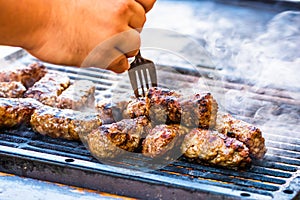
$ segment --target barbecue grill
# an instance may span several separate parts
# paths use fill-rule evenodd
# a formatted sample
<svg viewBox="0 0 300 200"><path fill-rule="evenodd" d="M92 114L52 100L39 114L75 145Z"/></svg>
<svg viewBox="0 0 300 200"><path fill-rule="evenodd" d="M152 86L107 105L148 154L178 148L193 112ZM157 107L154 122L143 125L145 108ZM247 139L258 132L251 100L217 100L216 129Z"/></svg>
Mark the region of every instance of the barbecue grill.
<svg viewBox="0 0 300 200"><path fill-rule="evenodd" d="M262 102L271 107L276 106L280 108L273 114L278 115L291 112L300 114L300 100L294 99L289 96L299 95L300 91L290 90L283 90L273 87L254 89L245 81L241 80L219 79L214 68L208 67L200 67L195 71L176 66L174 66L178 80L191 80L200 74L206 79L206 83L216 91L224 93L228 91L239 92L243 90L249 91L246 108L243 113L231 113L238 118L256 124L263 129L268 151L264 159L260 161L255 161L250 168L242 170L228 169L190 162L183 157L157 170L137 169L130 164L143 162L144 158L137 155L124 157L117 161L113 160L109 163L102 163L93 158L83 145L79 142L60 139L55 139L35 133L27 127L21 127L17 129L1 130L0 139L0 171L28 177L96 190L127 196L145 199L270 199L300 199L300 140L299 123L295 122L292 128L281 128L286 124L278 123L271 126L266 125L263 117L253 117L257 110L257 105L261 105ZM51 71L67 73L72 80L83 79L92 80L96 85L96 95L100 95L104 98L110 97L110 92L121 77L105 70L93 68L82 69L46 64L47 68ZM11 64L22 63L27 64L38 61L22 50L5 57L5 61ZM163 76L171 71L163 73L169 66L159 65L159 70ZM130 88L130 84L124 83L123 89ZM212 80L211 74L216 74ZM284 8L281 3L280 10Z"/></svg>

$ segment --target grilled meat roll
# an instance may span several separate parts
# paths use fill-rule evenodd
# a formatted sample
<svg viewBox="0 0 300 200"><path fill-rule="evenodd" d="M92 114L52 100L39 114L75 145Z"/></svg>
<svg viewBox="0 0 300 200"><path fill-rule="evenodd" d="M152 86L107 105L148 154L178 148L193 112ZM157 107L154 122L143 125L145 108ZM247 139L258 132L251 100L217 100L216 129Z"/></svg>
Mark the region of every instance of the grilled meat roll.
<svg viewBox="0 0 300 200"><path fill-rule="evenodd" d="M62 138L70 140L79 140L81 135L83 137L85 136L94 129L98 128L101 124L101 121L97 113L86 113L73 110L69 109L63 109L55 108L45 105L35 110L31 117L30 123L33 130L43 135L47 135L54 138Z"/></svg>
<svg viewBox="0 0 300 200"><path fill-rule="evenodd" d="M135 118L141 116L148 116L146 105L145 99L143 98L132 98L129 102L126 108L123 112L123 117L126 118Z"/></svg>
<svg viewBox="0 0 300 200"><path fill-rule="evenodd" d="M0 98L0 128L10 128L24 124L29 124L30 118L35 109L39 108L39 107L43 106L42 104L34 99L20 98L21 99L15 98Z"/></svg>
<svg viewBox="0 0 300 200"><path fill-rule="evenodd" d="M112 102L108 100L102 100L98 102L97 102L95 107L100 116L103 123L104 124L108 124L113 123L119 121L123 119L123 113L126 108L128 104L128 102L126 101L122 101L115 103Z"/></svg>
<svg viewBox="0 0 300 200"><path fill-rule="evenodd" d="M229 114L218 114L216 128L219 132L229 137L235 138L240 141L244 143L249 149L250 155L253 158L259 159L263 158L267 150L265 144L265 140L262 136L262 134L261 130L253 125L250 124L241 120L236 119Z"/></svg>
<svg viewBox="0 0 300 200"><path fill-rule="evenodd" d="M239 141L234 138L227 137L215 131L207 130L203 129L195 128L188 133L185 137L182 144L181 149L183 154L188 158L207 163L219 166L234 168L244 167L251 163L251 159L249 156L249 150L246 145Z"/></svg>
<svg viewBox="0 0 300 200"><path fill-rule="evenodd" d="M179 102L178 99L180 96L179 94L172 90L164 89L156 87L154 87L149 89L146 95L146 104L147 112L151 121L152 122L156 124L166 124L179 123L181 118L181 107Z"/></svg>
<svg viewBox="0 0 300 200"><path fill-rule="evenodd" d="M34 83L41 79L47 72L47 70L45 66L41 64L37 63L34 63L27 66L21 66L9 67L1 68L0 71L0 82L8 82L15 81L20 82L27 88L31 87Z"/></svg>
<svg viewBox="0 0 300 200"><path fill-rule="evenodd" d="M75 82L71 85L58 96L57 101L57 107L60 108L64 108L78 110L82 110L89 107L94 106L95 94L95 86L93 82L92 81L84 80L80 80Z"/></svg>
<svg viewBox="0 0 300 200"><path fill-rule="evenodd" d="M193 128L204 128L206 129L215 127L218 108L218 105L216 101L210 93L207 93L203 95L199 94L196 94L190 97L183 99L181 95L171 90L164 89L158 88L149 88L146 98L146 106L147 110L144 114L148 115L151 121L157 124L181 124L181 125Z"/></svg>
<svg viewBox="0 0 300 200"><path fill-rule="evenodd" d="M164 156L169 160L168 156L174 159L176 159L181 155L180 150L180 146L183 136L188 132L187 128L184 127L176 124L171 125L167 125L163 124L162 125L158 125L151 129L149 133L144 140L142 146L142 152L145 156L154 158Z"/></svg>
<svg viewBox="0 0 300 200"><path fill-rule="evenodd" d="M0 98L19 98L23 97L23 95L26 90L26 89L21 82L12 81L10 82L0 82Z"/></svg>
<svg viewBox="0 0 300 200"><path fill-rule="evenodd" d="M46 75L37 82L30 88L25 92L24 97L37 99L39 101L46 105L52 106L56 106L57 97L69 86L70 82L70 80L68 76L63 74L53 73L47 73Z"/></svg>
<svg viewBox="0 0 300 200"><path fill-rule="evenodd" d="M92 154L94 156L98 159L107 158L114 158L122 154L126 151L132 152L136 151L139 147L141 140L145 135L150 127L149 121L144 117L141 117L133 119L124 119L118 122L110 124L103 125L98 128L94 130L87 136L86 145Z"/></svg>
<svg viewBox="0 0 300 200"><path fill-rule="evenodd" d="M180 101L182 110L181 120L180 124L188 127L197 128L197 127L207 129L212 128L215 126L216 122L218 107L218 105L216 101L210 93L203 94L205 95L196 94L186 100L182 100L181 103Z"/></svg>

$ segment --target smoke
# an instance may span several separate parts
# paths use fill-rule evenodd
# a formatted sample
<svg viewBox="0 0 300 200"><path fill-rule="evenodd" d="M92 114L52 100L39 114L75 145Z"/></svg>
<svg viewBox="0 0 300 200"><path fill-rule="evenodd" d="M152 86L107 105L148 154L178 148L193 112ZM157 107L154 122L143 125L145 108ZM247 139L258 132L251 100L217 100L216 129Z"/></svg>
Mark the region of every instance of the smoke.
<svg viewBox="0 0 300 200"><path fill-rule="evenodd" d="M300 52L299 48L300 44L300 12L290 11L286 11L277 15L267 24L265 32L252 41L247 41L243 43L238 54L233 58L233 62L236 67L235 71L251 82L261 87L275 87L281 89L300 90L299 72L300 66Z"/></svg>
<svg viewBox="0 0 300 200"><path fill-rule="evenodd" d="M232 59L232 63L235 69L223 69L226 75L230 73L236 74L251 85L254 85L251 89L255 92L262 90L267 91L269 87L275 90L269 90L269 94L263 94L279 97L277 101L270 103L265 103L268 101L263 101L253 104L253 99L249 98L248 102L244 102L244 107L250 105L253 110L257 109L253 117L256 123L261 124L263 131L279 135L292 136L299 134L300 114L299 104L300 102L300 51L300 12L292 11L288 11L277 14L267 24L264 32L259 35L252 41L242 41L239 52ZM290 100L287 103L283 100ZM289 105L290 103L296 106Z"/></svg>
<svg viewBox="0 0 300 200"><path fill-rule="evenodd" d="M230 89L223 88L216 92L220 108L240 117L246 117L245 119L262 127L264 131L279 134L287 134L284 130L295 131L290 134L299 133L300 116L300 48L300 11L286 11L278 13L265 9L253 9L249 7L239 7L211 2L170 2L164 1L157 3L153 10L149 13L146 27L162 28L176 31L194 39L209 52L213 61L216 73L224 80L240 84L240 88ZM153 58L169 66L174 65L173 61L161 57ZM201 59L197 59L202 67ZM188 47L185 51L192 51Z"/></svg>

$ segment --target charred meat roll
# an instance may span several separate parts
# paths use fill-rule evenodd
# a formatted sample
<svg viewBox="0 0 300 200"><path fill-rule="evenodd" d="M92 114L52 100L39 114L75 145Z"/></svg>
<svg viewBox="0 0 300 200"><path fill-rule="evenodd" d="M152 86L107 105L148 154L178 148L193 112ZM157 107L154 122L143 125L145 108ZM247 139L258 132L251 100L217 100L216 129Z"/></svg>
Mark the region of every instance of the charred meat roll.
<svg viewBox="0 0 300 200"><path fill-rule="evenodd" d="M267 150L265 144L265 139L263 138L261 130L253 125L250 124L241 120L236 119L229 114L218 114L216 128L219 132L229 137L235 138L240 141L244 143L249 149L250 153L250 156L253 158L259 159L263 158Z"/></svg>
<svg viewBox="0 0 300 200"><path fill-rule="evenodd" d="M97 113L86 113L73 110L69 109L63 109L55 108L48 106L43 106L35 110L31 117L30 124L33 130L43 135L47 135L54 138L63 138L69 140L79 140L80 136L84 137L94 129L98 128L101 124L101 121Z"/></svg>
<svg viewBox="0 0 300 200"><path fill-rule="evenodd" d="M24 124L29 124L30 118L35 109L39 108L39 107L43 106L42 104L34 99L20 98L21 99L15 98L0 98L0 128L10 128L18 126Z"/></svg>
<svg viewBox="0 0 300 200"><path fill-rule="evenodd" d="M146 105L145 99L143 98L132 98L129 102L126 108L123 112L123 117L126 118L135 118L141 116L148 116Z"/></svg>
<svg viewBox="0 0 300 200"><path fill-rule="evenodd" d="M142 152L145 156L154 158L157 157L165 156L166 160L169 157L176 159L181 156L180 147L183 136L188 132L187 128L184 127L176 124L170 125L161 124L156 126L152 129L151 129L149 133L144 140L142 146Z"/></svg>
<svg viewBox="0 0 300 200"><path fill-rule="evenodd" d="M0 98L19 98L23 97L23 95L26 90L26 89L21 82L12 81L10 82L0 82Z"/></svg>
<svg viewBox="0 0 300 200"><path fill-rule="evenodd" d="M25 92L24 97L37 99L39 101L46 105L52 106L56 106L57 97L69 86L70 82L70 80L68 76L63 74L53 73L47 73L46 75L37 82L30 88Z"/></svg>
<svg viewBox="0 0 300 200"><path fill-rule="evenodd" d="M125 101L113 102L109 100L102 100L97 103L96 104L96 109L99 113L103 122L103 124L107 124L117 122L123 119L127 119L134 118L142 116L148 116L147 112L145 100L144 98L132 98L128 101Z"/></svg>
<svg viewBox="0 0 300 200"><path fill-rule="evenodd" d="M66 109L65 108L69 109L80 110L94 106L95 94L95 86L93 82L92 81L84 80L80 80L75 82L71 85L58 96L57 101L57 107Z"/></svg>
<svg viewBox="0 0 300 200"><path fill-rule="evenodd" d="M146 102L147 112L151 121L152 122L156 124L168 124L179 123L181 118L181 107L179 102L178 99L180 96L179 94L172 90L164 89L156 87L149 89L146 95Z"/></svg>
<svg viewBox="0 0 300 200"><path fill-rule="evenodd" d="M98 112L103 124L108 124L113 123L119 121L123 119L123 113L126 108L128 104L128 102L126 101L122 101L115 103L109 100L102 100L98 102L97 102L95 107L96 107L97 112Z"/></svg>
<svg viewBox="0 0 300 200"><path fill-rule="evenodd" d="M207 93L203 95L199 94L196 94L186 100L182 100L181 103L182 112L180 124L189 127L198 128L196 127L207 129L212 128L215 126L216 122L218 107L218 105L216 101L210 93Z"/></svg>
<svg viewBox="0 0 300 200"><path fill-rule="evenodd" d="M45 66L41 64L37 63L34 63L27 66L18 66L10 67L0 68L0 82L8 82L15 81L20 82L27 88L31 87L34 83L41 79L47 72L47 70Z"/></svg>
<svg viewBox="0 0 300 200"><path fill-rule="evenodd" d="M149 121L144 117L140 117L133 119L124 119L118 122L110 124L102 125L97 129L93 130L89 135L88 133L86 144L89 150L91 151L92 155L98 159L107 158L114 158L122 154L127 151L132 152L136 151L139 147L142 139L148 131L150 127Z"/></svg>
<svg viewBox="0 0 300 200"><path fill-rule="evenodd" d="M182 152L186 157L194 160L208 163L213 165L226 167L233 168L241 168L246 166L251 163L251 159L249 156L249 150L243 143L239 141L234 138L230 138L215 131L203 129L195 128L188 133L185 137L182 144L181 148Z"/></svg>

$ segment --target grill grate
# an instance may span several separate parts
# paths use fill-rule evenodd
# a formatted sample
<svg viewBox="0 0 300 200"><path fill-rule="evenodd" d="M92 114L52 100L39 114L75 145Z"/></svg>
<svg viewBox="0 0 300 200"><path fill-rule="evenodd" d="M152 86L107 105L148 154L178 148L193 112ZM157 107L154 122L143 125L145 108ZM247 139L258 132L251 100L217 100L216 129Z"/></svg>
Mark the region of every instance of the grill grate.
<svg viewBox="0 0 300 200"><path fill-rule="evenodd" d="M159 170L143 172L139 172L126 166L127 162L142 162L144 158L137 155L133 158L121 158L124 160L112 161L110 165L104 165L95 160L80 142L68 141L61 139L54 139L34 133L27 127L22 127L17 130L2 130L0 136L0 171L15 173L20 175L84 187L125 195L143 198L166 198L187 197L205 199L210 197L224 199L246 198L265 199L295 199L300 190L299 181L300 151L300 133L296 126L290 130L277 123L277 127L263 127L265 135L268 152L264 160L255 162L250 169L237 171L188 162L185 158L181 158ZM233 83L207 79L207 83L210 87L214 87L214 91L220 92L232 91L236 92L247 89L250 91L251 105L247 111L237 117L250 122L256 122L253 117L258 102L268 105L285 105L285 109L300 112L299 106L300 102L289 98L288 91L279 91L275 89L264 89L256 90L242 83ZM94 81L97 85L97 94L104 98L111 96L113 91L120 78L112 73L98 69L81 69L51 65L47 65L49 70L66 72L72 80L87 79ZM6 59L12 63L20 62L27 64L33 62L33 58L21 50ZM125 92L131 85L123 82L119 92ZM185 80L194 77L187 74L182 76L175 74Z"/></svg>

